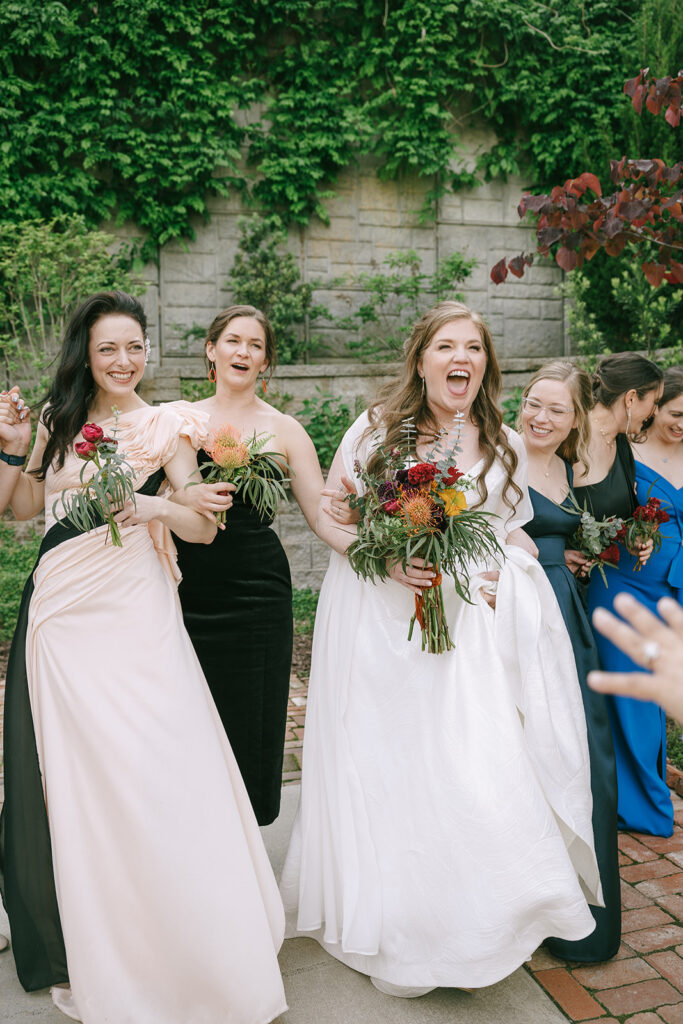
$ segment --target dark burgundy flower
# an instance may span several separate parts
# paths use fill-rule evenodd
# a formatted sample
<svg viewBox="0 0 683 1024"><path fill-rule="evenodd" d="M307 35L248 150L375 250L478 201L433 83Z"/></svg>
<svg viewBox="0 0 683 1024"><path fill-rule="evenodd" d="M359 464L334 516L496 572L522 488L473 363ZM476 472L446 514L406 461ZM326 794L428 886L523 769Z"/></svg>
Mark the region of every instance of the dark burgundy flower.
<svg viewBox="0 0 683 1024"><path fill-rule="evenodd" d="M395 481L400 484L407 484L409 476L409 471L406 469L401 469L396 472L395 477Z"/></svg>
<svg viewBox="0 0 683 1024"><path fill-rule="evenodd" d="M393 499L382 503L382 507L385 512L391 515L397 515L400 511L400 504L397 500Z"/></svg>
<svg viewBox="0 0 683 1024"><path fill-rule="evenodd" d="M600 560L615 565L620 561L620 554L619 549L616 543L612 543L600 553Z"/></svg>
<svg viewBox="0 0 683 1024"><path fill-rule="evenodd" d="M397 498L399 493L399 489L396 483L392 481L385 481L379 485L377 491L379 500L382 502L386 502Z"/></svg>

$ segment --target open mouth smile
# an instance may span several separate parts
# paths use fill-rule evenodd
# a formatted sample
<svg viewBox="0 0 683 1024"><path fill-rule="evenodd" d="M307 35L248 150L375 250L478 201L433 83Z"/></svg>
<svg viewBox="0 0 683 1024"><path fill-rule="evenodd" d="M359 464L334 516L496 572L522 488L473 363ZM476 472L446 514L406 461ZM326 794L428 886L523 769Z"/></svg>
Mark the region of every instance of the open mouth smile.
<svg viewBox="0 0 683 1024"><path fill-rule="evenodd" d="M449 391L455 395L464 395L467 391L470 380L470 372L463 369L456 369L449 372L447 379Z"/></svg>

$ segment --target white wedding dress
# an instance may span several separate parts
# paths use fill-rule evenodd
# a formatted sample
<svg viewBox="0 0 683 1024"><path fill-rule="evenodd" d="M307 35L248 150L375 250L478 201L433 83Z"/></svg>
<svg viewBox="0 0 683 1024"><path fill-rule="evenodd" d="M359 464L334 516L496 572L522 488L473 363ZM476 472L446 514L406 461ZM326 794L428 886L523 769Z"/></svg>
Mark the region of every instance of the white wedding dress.
<svg viewBox="0 0 683 1024"><path fill-rule="evenodd" d="M513 972L550 935L579 940L595 927L586 902L602 903L591 825L591 797L585 720L570 642L554 594L538 562L518 547L508 546L500 573L495 613L482 599L480 571L497 566L472 567L472 606L459 599L448 576L442 585L454 650L438 655L421 652L419 629L407 640L414 595L393 580L373 585L357 579L345 557L333 552L320 597L315 628L304 750L301 802L281 884L290 934L312 934L336 959L391 986L488 986ZM525 493L512 518L501 497L506 475L498 459L487 474L488 497L483 509L497 515L501 537L533 516L526 486L526 455L518 435L508 433L521 462L515 479ZM341 443L346 474L352 478L354 459L366 462L368 442L358 446L368 418L363 413Z"/></svg>

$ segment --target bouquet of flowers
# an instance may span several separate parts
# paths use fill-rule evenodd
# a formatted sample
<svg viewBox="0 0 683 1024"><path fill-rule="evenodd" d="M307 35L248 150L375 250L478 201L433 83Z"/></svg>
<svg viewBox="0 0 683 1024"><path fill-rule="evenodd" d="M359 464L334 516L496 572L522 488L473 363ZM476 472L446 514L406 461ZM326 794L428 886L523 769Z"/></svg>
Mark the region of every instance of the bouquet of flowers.
<svg viewBox="0 0 683 1024"><path fill-rule="evenodd" d="M490 522L493 516L482 511L468 509L464 491L472 483L456 467L455 456L460 449L457 436L452 445L442 453L440 440L424 461L416 462L398 448L388 450L381 445L376 447L383 457L385 472L379 477L356 462L354 469L366 488L363 496L350 496L350 504L361 512L357 538L347 550L350 565L359 577L373 581L386 579L393 564L401 563L405 569L410 559L420 557L437 573L432 584L415 597L415 612L410 622L408 640L412 638L415 622L419 623L422 636L422 649L432 653L441 653L453 648L443 605L442 571L452 575L457 593L466 601L470 601L468 582L471 563L486 561L503 554ZM415 450L411 437L414 427L408 423L404 436L408 452Z"/></svg>
<svg viewBox="0 0 683 1024"><path fill-rule="evenodd" d="M80 431L84 441L75 443L75 454L85 462L80 472L81 488L75 491L62 491L61 502L66 518L82 532L88 532L106 522L114 546L122 546L119 528L114 519L114 511L121 508L129 498L135 502L134 473L132 468L126 461L124 455L118 452L118 442L115 437L118 421L118 409L114 408L115 425L113 436L105 436L103 429L95 423L86 423ZM97 468L86 480L84 474L91 463ZM53 506L53 513L57 519L57 501Z"/></svg>
<svg viewBox="0 0 683 1024"><path fill-rule="evenodd" d="M666 511L661 508L661 500L650 496L645 505L639 505L635 510L632 517L625 521L621 538L629 550L635 551L639 546L652 540L653 544L653 554L660 549L662 542L662 536L659 529L661 524L669 521L670 517ZM638 560L634 566L634 571L641 571L644 563Z"/></svg>
<svg viewBox="0 0 683 1024"><path fill-rule="evenodd" d="M590 560L581 570L582 577L588 578L595 567L599 570L606 587L608 585L604 566L615 567L619 561L620 554L618 544L623 535L624 521L614 515L598 521L589 511L586 504L582 510L571 492L570 493L576 514L580 515L580 522L569 541L569 547L578 550Z"/></svg>
<svg viewBox="0 0 683 1024"><path fill-rule="evenodd" d="M261 518L270 518L274 516L282 500L286 498L284 485L289 479L290 468L280 453L264 451L264 447L274 435L254 433L251 438L245 441L234 427L226 423L215 431L209 445L204 448L212 460L205 464L210 468L202 482L230 482L235 484L235 493L252 504ZM215 514L218 524L225 524L226 511Z"/></svg>

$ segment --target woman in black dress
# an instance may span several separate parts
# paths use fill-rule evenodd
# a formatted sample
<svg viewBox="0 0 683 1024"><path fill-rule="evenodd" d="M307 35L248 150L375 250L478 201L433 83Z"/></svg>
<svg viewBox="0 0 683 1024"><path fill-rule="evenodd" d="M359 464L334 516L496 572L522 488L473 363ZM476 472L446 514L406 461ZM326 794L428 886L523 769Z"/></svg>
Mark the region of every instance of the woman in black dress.
<svg viewBox="0 0 683 1024"><path fill-rule="evenodd" d="M191 638L246 785L259 825L270 824L279 812L284 740L292 648L292 602L289 563L269 520L261 519L254 508L237 498L227 512L226 524L209 547L177 542L179 564L183 577L179 590L185 625ZM266 394L266 377L275 367L276 352L273 328L263 313L251 306L233 306L216 316L207 333L206 348L210 379L216 381L216 394L196 405L210 415L210 432L230 423L244 439L260 433L272 435L265 448L282 454L291 469L291 489L310 526L314 530L323 481L315 449L304 429L296 420L276 410L254 392L259 376ZM225 508L225 483L193 485L176 498L210 515ZM207 453L199 451L200 468L209 461Z"/></svg>
<svg viewBox="0 0 683 1024"><path fill-rule="evenodd" d="M624 518L631 516L637 504L635 462L629 439L641 434L643 423L650 418L662 392L663 373L654 363L635 353L620 353L601 360L593 379L594 408L591 413L592 431L588 470L575 468L575 492L581 507L586 503L597 519L614 515ZM673 830L673 810L666 782L665 726L663 712L654 706L649 708L609 696L607 703L615 748L619 789L618 816L619 827L660 835L670 835ZM608 573L608 587L596 572L592 574L587 593L588 610L591 615L596 608L611 609L615 594L623 590L633 591L634 580L641 585L650 575L634 576L635 560L623 552L618 565ZM596 638L601 667L606 670L622 668L623 657L607 639L598 634ZM646 563L652 550L652 542L631 554ZM647 766L647 771L639 771L639 757ZM646 487L641 497L648 498Z"/></svg>
<svg viewBox="0 0 683 1024"><path fill-rule="evenodd" d="M529 491L534 509L534 519L525 528L538 547L540 561L554 590L572 643L585 711L591 768L591 787L593 798L593 829L605 904L604 908L590 906L597 927L590 935L579 941L551 939L545 943L556 956L582 962L599 962L615 956L620 944L621 920L617 838L617 785L614 752L605 698L588 687L586 680L588 672L599 667L596 645L575 577L565 563L565 548L578 523L571 496L572 463L586 459L590 435L589 411L592 404L590 376L569 362L555 361L539 369L523 391L520 425L529 461Z"/></svg>

